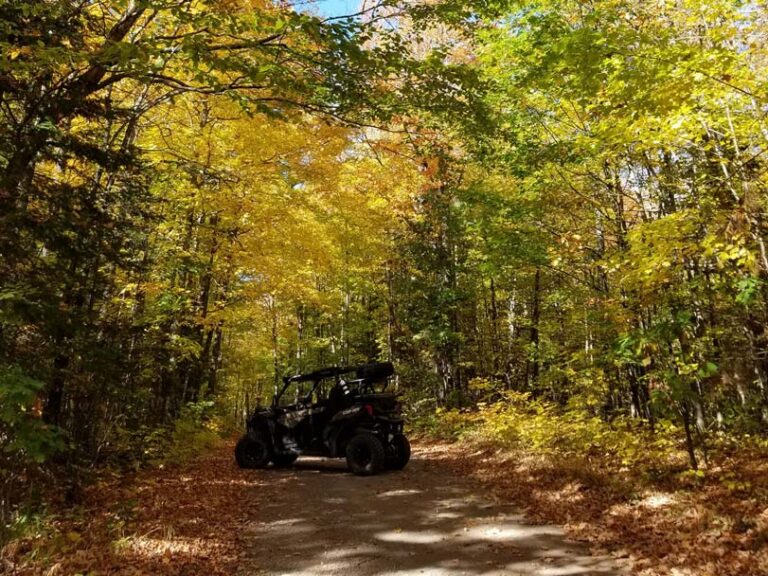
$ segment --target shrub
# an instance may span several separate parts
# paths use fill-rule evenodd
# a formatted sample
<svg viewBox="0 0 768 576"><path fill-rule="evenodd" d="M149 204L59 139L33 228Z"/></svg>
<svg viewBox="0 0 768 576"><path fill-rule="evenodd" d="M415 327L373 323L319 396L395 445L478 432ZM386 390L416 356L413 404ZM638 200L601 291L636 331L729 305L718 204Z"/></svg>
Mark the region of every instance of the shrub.
<svg viewBox="0 0 768 576"><path fill-rule="evenodd" d="M37 402L39 393L43 387L43 383L27 376L18 367L0 367L0 542L8 534L14 524L18 506L32 485L31 477L37 473L41 464L51 455L67 448L58 428L47 425L43 422Z"/></svg>
<svg viewBox="0 0 768 576"><path fill-rule="evenodd" d="M564 406L544 400L532 398L528 393L503 392L503 399L492 403L479 403L476 411L437 411L429 417L422 417L419 424L424 432L442 439L466 438L514 450L522 450L559 458L574 458L587 460L595 458L608 459L617 466L651 468L661 468L678 445L679 432L673 424L663 421L657 424L655 433L636 420L620 417L608 422L598 417L586 403L574 401Z"/></svg>
<svg viewBox="0 0 768 576"><path fill-rule="evenodd" d="M164 461L177 464L186 462L205 452L214 448L221 441L220 428L217 419L211 414L215 403L207 401L190 403L185 406L171 428L169 442L163 458Z"/></svg>

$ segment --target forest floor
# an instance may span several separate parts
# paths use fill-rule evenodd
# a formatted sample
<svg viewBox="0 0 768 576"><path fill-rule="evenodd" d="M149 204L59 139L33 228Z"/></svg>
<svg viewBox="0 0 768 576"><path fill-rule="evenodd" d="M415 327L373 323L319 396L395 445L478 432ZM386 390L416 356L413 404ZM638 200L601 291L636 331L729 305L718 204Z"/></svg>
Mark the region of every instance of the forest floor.
<svg viewBox="0 0 768 576"><path fill-rule="evenodd" d="M82 503L40 529L40 533L7 546L0 556L0 571L17 575L44 575L105 574L125 576L158 575L246 575L266 574L363 576L377 574L448 576L510 574L543 576L621 574L624 561L591 553L585 544L569 541L559 527L526 521L513 503L494 495L456 466L462 459L442 445L419 446L406 470L364 478L348 474L343 461L302 459L290 470L239 470L234 463L230 444L187 465L148 470L94 484L82 495Z"/></svg>
<svg viewBox="0 0 768 576"><path fill-rule="evenodd" d="M706 471L696 473L683 467L679 470L649 471L622 467L604 457L589 461L585 458L571 459L500 448L469 441L448 444L435 442L430 448L431 458L450 468L455 473L480 482L502 500L517 503L524 511L528 521L562 525L570 538L588 543L595 551L610 551L611 555L629 560L635 574L648 576L768 576L768 460L764 451L733 450L713 453Z"/></svg>
<svg viewBox="0 0 768 576"><path fill-rule="evenodd" d="M542 576L633 573L645 576L765 576L768 572L768 462L759 458L711 466L706 476L690 475L653 482L637 481L636 474L506 451L464 442L450 443L420 441L406 470L361 479L348 473L343 460L301 459L291 470L239 470L234 462L230 442L186 465L149 469L102 479L85 490L77 507L60 507L32 534L0 550L0 573L23 576L92 575L255 575L259 574L363 576L381 574L449 576L507 574Z"/></svg>

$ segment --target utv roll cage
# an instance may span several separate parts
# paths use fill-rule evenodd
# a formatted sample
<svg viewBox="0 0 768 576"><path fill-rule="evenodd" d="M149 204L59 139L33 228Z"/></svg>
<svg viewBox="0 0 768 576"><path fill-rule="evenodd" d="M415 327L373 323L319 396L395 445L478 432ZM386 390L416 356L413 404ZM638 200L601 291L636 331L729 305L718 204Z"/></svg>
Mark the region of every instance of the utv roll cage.
<svg viewBox="0 0 768 576"><path fill-rule="evenodd" d="M356 387L362 389L371 388L374 384L383 382L385 386L378 392L383 392L386 388L388 378L394 374L394 365L390 362L377 362L354 366L325 368L308 373L283 377L283 385L278 391L277 387L272 401L272 406L277 406L284 395L293 383L312 382L313 386L304 398L310 398L322 381L332 377L339 383L342 375L354 373L356 378L343 381L349 387Z"/></svg>

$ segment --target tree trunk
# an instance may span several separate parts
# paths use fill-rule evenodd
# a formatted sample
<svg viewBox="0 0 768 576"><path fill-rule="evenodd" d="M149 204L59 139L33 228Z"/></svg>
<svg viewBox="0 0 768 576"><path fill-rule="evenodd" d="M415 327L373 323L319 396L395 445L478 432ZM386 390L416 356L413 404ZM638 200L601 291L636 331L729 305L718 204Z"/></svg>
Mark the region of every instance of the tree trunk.
<svg viewBox="0 0 768 576"><path fill-rule="evenodd" d="M540 344L540 302L541 280L541 269L537 267L534 278L534 284L531 305L531 318L530 343L532 348L530 388L534 388L538 383L540 368L540 356L539 352Z"/></svg>

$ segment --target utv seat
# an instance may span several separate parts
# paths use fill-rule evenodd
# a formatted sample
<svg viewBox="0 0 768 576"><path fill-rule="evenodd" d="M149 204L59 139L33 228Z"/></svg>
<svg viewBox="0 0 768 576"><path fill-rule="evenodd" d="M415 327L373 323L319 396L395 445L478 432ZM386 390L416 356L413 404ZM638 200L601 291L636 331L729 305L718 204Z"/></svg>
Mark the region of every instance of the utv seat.
<svg viewBox="0 0 768 576"><path fill-rule="evenodd" d="M342 381L338 386L334 386L330 391L327 399L325 403L326 407L326 413L331 417L345 406L350 395L349 389L347 388L345 383Z"/></svg>

